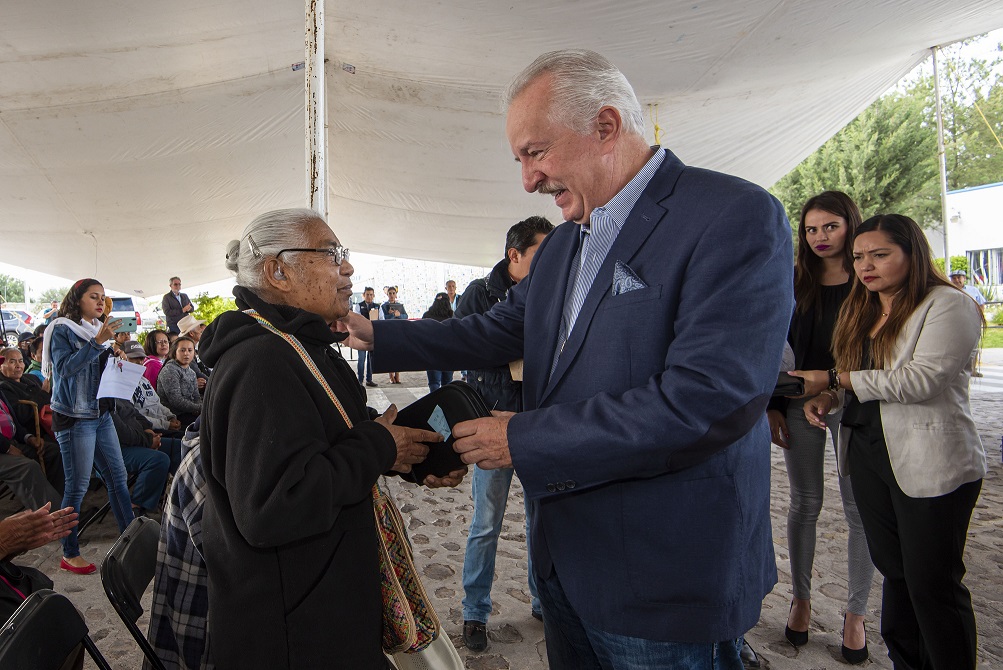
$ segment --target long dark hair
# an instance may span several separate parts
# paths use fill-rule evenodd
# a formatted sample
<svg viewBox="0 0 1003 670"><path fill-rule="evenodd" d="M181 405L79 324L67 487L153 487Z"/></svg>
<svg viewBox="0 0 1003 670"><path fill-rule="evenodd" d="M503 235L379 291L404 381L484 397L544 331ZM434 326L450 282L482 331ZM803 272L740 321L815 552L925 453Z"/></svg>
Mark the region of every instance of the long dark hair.
<svg viewBox="0 0 1003 670"><path fill-rule="evenodd" d="M871 345L871 355L874 366L879 369L890 363L896 339L910 316L934 287L945 286L958 291L932 263L929 244L920 227L910 218L896 213L873 216L856 228L855 238L867 232L881 231L909 257L909 272L903 288L894 296L891 311L885 324L873 339ZM850 371L862 369L863 343L878 320L882 310L878 293L868 290L854 272L850 294L843 303L833 335L832 349L837 369Z"/></svg>
<svg viewBox="0 0 1003 670"><path fill-rule="evenodd" d="M161 329L155 329L148 332L144 344L144 351L148 356L155 357L158 355L156 349L156 334L163 334L169 343L169 336L167 332Z"/></svg>
<svg viewBox="0 0 1003 670"><path fill-rule="evenodd" d="M814 210L824 211L844 219L847 225L843 253L843 268L852 277L853 272L852 249L852 241L855 231L861 222L861 214L855 202L845 193L837 191L825 191L809 199L802 208L798 230L798 244L796 254L794 288L797 311L802 314L807 313L819 302L821 294L821 276L824 262L812 250L806 239L805 222L807 214Z"/></svg>
<svg viewBox="0 0 1003 670"><path fill-rule="evenodd" d="M177 363L176 353L181 342L190 342L195 347L195 342L192 338L185 335L183 335L176 338L175 340L171 345L168 356L168 361L173 360Z"/></svg>
<svg viewBox="0 0 1003 670"><path fill-rule="evenodd" d="M82 318L80 303L83 296L91 286L98 285L103 286L99 280L91 278L86 278L76 281L64 297L60 307L58 315L69 319L75 322L80 322Z"/></svg>
<svg viewBox="0 0 1003 670"><path fill-rule="evenodd" d="M448 296L445 292L437 293L429 309L423 316L423 318L430 318L441 321L453 317L453 313Z"/></svg>

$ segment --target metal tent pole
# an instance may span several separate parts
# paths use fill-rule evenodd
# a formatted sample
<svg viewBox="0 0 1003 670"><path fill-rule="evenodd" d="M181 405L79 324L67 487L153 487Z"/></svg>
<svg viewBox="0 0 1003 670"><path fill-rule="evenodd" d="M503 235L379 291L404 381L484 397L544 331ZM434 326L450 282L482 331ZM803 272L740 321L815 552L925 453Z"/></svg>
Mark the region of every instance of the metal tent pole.
<svg viewBox="0 0 1003 670"><path fill-rule="evenodd" d="M306 0L306 50L305 71L306 85L307 185L308 205L328 220L327 155L326 96L324 30L324 0Z"/></svg>
<svg viewBox="0 0 1003 670"><path fill-rule="evenodd" d="M940 176L941 216L943 227L943 237L945 268L945 274L949 276L951 269L948 240L948 227L949 223L947 199L947 177L942 108L938 62L939 47L932 47L934 85L935 89L936 112L938 141L938 159Z"/></svg>

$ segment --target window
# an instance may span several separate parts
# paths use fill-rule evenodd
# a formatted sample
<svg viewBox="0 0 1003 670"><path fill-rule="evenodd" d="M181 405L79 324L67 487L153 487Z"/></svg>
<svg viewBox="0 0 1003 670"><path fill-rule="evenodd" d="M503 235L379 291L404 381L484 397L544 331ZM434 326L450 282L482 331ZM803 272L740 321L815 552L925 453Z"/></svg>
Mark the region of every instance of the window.
<svg viewBox="0 0 1003 670"><path fill-rule="evenodd" d="M967 251L970 274L969 281L975 285L990 285L995 286L1003 284L1003 248Z"/></svg>
<svg viewBox="0 0 1003 670"><path fill-rule="evenodd" d="M135 311L134 303L132 298L127 297L125 298L112 298L112 312L131 312Z"/></svg>

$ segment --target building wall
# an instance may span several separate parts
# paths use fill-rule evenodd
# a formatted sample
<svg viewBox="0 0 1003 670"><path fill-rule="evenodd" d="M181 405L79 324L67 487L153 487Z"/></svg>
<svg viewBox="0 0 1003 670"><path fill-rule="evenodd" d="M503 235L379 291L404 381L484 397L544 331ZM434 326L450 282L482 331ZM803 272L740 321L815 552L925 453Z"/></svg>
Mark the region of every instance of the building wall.
<svg viewBox="0 0 1003 670"><path fill-rule="evenodd" d="M949 217L948 242L951 255L967 255L970 269L969 283L1003 284L1003 183L1000 183L949 192L947 198Z"/></svg>

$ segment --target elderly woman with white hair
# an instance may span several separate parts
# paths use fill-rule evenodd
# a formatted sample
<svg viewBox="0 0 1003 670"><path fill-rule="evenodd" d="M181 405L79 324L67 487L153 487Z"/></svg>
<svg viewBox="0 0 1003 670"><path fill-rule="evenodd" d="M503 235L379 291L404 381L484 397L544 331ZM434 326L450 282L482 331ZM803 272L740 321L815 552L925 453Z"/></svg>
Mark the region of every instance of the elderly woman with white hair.
<svg viewBox="0 0 1003 670"><path fill-rule="evenodd" d="M366 406L365 390L341 355L331 345L346 335L333 333L329 325L349 314L353 270L344 247L319 214L309 209L273 211L258 217L228 246L226 267L236 274L234 293L239 310L222 314L202 334L200 354L214 370L205 392L200 435L207 487L203 545L209 580L209 631L216 668L390 668L381 645L382 609L377 538L371 490L381 474L407 471L427 455L426 442L440 441L438 434L391 425L397 411L393 406L381 417ZM443 479L428 478L427 486L456 485L465 472L458 471Z"/></svg>

